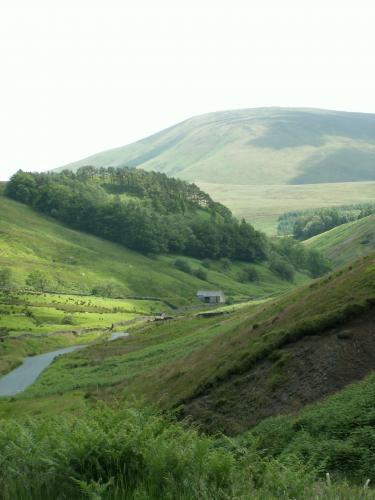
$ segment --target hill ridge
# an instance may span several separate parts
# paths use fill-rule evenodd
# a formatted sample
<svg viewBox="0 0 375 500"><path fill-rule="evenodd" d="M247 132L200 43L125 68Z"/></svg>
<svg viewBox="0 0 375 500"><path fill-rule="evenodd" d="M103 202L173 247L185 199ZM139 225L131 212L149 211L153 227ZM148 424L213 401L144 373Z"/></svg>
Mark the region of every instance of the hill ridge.
<svg viewBox="0 0 375 500"><path fill-rule="evenodd" d="M66 168L74 170L86 164L101 167L117 167L130 166L172 174L186 180L197 182L228 182L232 184L296 184L330 182L339 182L344 172L346 182L375 180L375 114L310 108L263 107L217 111L194 116L132 143L97 153L56 170L60 171Z"/></svg>

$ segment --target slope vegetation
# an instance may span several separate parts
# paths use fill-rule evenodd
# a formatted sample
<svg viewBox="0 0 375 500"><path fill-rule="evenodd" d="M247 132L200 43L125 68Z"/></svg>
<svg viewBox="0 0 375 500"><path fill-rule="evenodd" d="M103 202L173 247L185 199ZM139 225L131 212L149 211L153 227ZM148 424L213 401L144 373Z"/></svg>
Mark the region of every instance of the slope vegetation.
<svg viewBox="0 0 375 500"><path fill-rule="evenodd" d="M278 217L286 212L304 209L316 209L324 207L334 207L356 203L373 203L375 196L375 182L346 182L319 184L285 185L217 184L212 181L208 183L199 183L200 187L214 198L230 208L237 217L242 217L251 222L255 228L260 229L268 234L277 235Z"/></svg>
<svg viewBox="0 0 375 500"><path fill-rule="evenodd" d="M89 157L65 167L74 170L83 165L104 166L128 166L160 171L192 181L238 184L306 184L369 181L375 181L375 115L307 109L259 108L216 112L192 118L135 143Z"/></svg>
<svg viewBox="0 0 375 500"><path fill-rule="evenodd" d="M267 416L297 410L306 404L338 390L354 380L360 379L372 370L374 363L373 325L375 292L375 255L360 260L349 268L340 270L307 286L292 292L270 302L237 311L216 321L216 325L226 326L226 331L218 335L206 346L162 368L135 379L129 385L128 390L143 394L165 406L182 405L184 415L190 415L211 430L220 428L230 433L237 433L252 426ZM215 322L207 325L207 332L215 328Z"/></svg>
<svg viewBox="0 0 375 500"><path fill-rule="evenodd" d="M334 267L338 267L347 264L355 259L369 254L375 250L375 214L365 217L365 218L347 223L309 239L304 243L309 247L317 250L325 255L331 262Z"/></svg>
<svg viewBox="0 0 375 500"><path fill-rule="evenodd" d="M374 430L373 426L374 416L375 376L372 374L363 380L352 384L343 390L313 405L309 405L295 415L273 417L265 420L248 433L241 437L240 444L247 447L250 443L264 455L280 459L286 459L291 455L300 457L312 464L331 472L340 472L359 480L365 477L374 480L374 459L373 448Z"/></svg>
<svg viewBox="0 0 375 500"><path fill-rule="evenodd" d="M127 339L111 344L98 344L57 361L51 365L27 392L28 396L42 398L79 389L85 391L86 397L111 400L135 395L143 400L157 404L166 409L179 407L181 416L192 418L205 429L214 432L221 430L229 434L239 434L270 416L295 412L312 403L343 389L349 384L366 376L372 371L375 361L375 348L373 332L375 293L375 255L371 255L310 284L287 293L276 299L250 303L241 307L227 306L210 314L192 314L154 325L147 325L140 331L133 332ZM25 399L26 410L31 399Z"/></svg>
<svg viewBox="0 0 375 500"><path fill-rule="evenodd" d="M256 265L259 275L259 281L243 283L238 279L246 264L234 263L228 268L219 262L213 263L209 270L204 267L207 276L205 282L191 274L179 270L173 265L177 257L160 255L151 258L118 245L84 233L67 228L53 219L42 215L22 204L0 196L0 267L9 267L12 271L13 285L20 287L25 286L25 281L30 272L37 270L43 271L49 282L51 291L90 293L95 286L118 289L122 296L135 296L161 298L175 305L179 305L195 303L195 295L198 289L223 289L227 295L237 298L252 296L264 296L287 289L292 285L271 272L266 266ZM200 260L184 257L193 270L203 268ZM297 283L307 278L302 275L296 274Z"/></svg>

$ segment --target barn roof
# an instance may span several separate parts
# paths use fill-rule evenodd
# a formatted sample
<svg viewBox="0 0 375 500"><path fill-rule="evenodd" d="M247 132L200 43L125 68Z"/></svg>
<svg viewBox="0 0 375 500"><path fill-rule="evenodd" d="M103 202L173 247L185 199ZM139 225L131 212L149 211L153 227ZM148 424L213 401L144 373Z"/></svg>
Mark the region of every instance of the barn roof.
<svg viewBox="0 0 375 500"><path fill-rule="evenodd" d="M223 291L219 290L215 291L209 290L211 291L199 291L198 290L197 295L201 295L208 296L208 297L213 296L224 295Z"/></svg>

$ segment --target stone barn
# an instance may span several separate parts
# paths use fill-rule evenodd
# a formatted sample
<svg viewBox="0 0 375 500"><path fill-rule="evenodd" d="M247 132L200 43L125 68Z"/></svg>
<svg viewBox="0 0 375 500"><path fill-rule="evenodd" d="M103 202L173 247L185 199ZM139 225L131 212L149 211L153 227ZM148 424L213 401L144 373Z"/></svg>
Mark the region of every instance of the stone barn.
<svg viewBox="0 0 375 500"><path fill-rule="evenodd" d="M225 297L224 292L219 290L220 291L198 291L197 294L198 299L207 304L220 304L225 303Z"/></svg>

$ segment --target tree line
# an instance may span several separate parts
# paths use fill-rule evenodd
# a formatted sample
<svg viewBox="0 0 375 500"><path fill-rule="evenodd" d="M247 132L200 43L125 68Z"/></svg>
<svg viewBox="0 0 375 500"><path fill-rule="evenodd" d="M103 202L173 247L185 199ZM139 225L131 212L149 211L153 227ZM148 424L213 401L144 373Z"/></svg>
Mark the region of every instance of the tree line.
<svg viewBox="0 0 375 500"><path fill-rule="evenodd" d="M6 187L6 195L58 220L72 227L121 244L133 250L145 253L179 253L198 258L227 258L252 262L263 261L267 256L267 241L264 235L243 220L239 222L224 205L215 202L195 185L184 181L167 177L165 174L128 168L97 168L89 166L80 168L77 172L67 171L60 173L34 173L19 171L11 178Z"/></svg>
<svg viewBox="0 0 375 500"><path fill-rule="evenodd" d="M281 215L278 220L278 235L291 235L298 240L304 240L316 235L322 233L340 225L363 218L375 212L375 204L357 204L341 206L333 208L322 208L288 212Z"/></svg>

